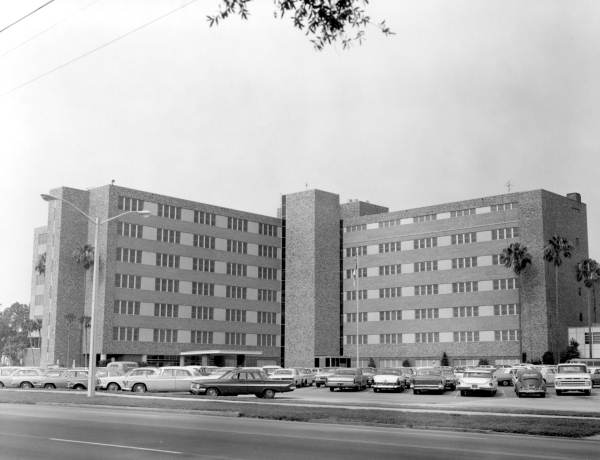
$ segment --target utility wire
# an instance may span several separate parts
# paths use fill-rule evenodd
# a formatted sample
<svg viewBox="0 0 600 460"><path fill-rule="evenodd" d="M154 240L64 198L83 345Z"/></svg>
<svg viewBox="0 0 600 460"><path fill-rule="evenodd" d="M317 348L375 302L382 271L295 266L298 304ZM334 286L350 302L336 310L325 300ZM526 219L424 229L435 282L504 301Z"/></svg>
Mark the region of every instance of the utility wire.
<svg viewBox="0 0 600 460"><path fill-rule="evenodd" d="M66 67L71 64L76 62L101 50L120 40L141 30L190 5L191 4L196 2L198 0L191 0L171 10L125 33L88 51L69 60L31 79L24 82L4 93L0 94L0 98L8 95L40 79Z"/></svg>
<svg viewBox="0 0 600 460"><path fill-rule="evenodd" d="M1 33L20 22L46 6L54 2L56 0L49 0L44 4L40 6L34 10L17 20L0 30L0 34Z"/></svg>
<svg viewBox="0 0 600 460"><path fill-rule="evenodd" d="M0 59L7 55L28 43L49 31L58 25L71 17L71 15L65 17L46 28L22 42L0 55ZM89 3L81 8L77 12L84 11L92 6L100 0L94 0Z"/></svg>

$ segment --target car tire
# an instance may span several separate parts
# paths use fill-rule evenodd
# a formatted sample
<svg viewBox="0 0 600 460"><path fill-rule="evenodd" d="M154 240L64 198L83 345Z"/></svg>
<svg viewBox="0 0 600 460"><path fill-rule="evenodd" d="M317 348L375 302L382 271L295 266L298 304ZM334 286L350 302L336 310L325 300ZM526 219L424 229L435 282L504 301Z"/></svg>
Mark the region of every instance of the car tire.
<svg viewBox="0 0 600 460"><path fill-rule="evenodd" d="M316 387L316 388L320 388L321 384L317 383L315 383Z"/></svg>
<svg viewBox="0 0 600 460"><path fill-rule="evenodd" d="M585 396L590 396L591 394L591 390L585 390L584 393Z"/></svg>
<svg viewBox="0 0 600 460"><path fill-rule="evenodd" d="M456 385L452 385L450 388L450 391L456 391Z"/></svg>
<svg viewBox="0 0 600 460"><path fill-rule="evenodd" d="M541 398L545 398L546 397L546 393L541 393L540 396Z"/></svg>
<svg viewBox="0 0 600 460"><path fill-rule="evenodd" d="M218 397L220 394L219 390L217 388L211 387L206 390L206 395L210 397Z"/></svg>
<svg viewBox="0 0 600 460"><path fill-rule="evenodd" d="M107 385L107 391L112 392L120 391L121 389L121 388L118 383L112 382Z"/></svg>
<svg viewBox="0 0 600 460"><path fill-rule="evenodd" d="M557 396L561 396L563 394L562 390L555 390Z"/></svg>
<svg viewBox="0 0 600 460"><path fill-rule="evenodd" d="M73 387L74 390L79 391L85 390L85 387L83 385L79 384L78 384Z"/></svg>
<svg viewBox="0 0 600 460"><path fill-rule="evenodd" d="M5 384L4 386L3 382L0 382L0 388L4 388Z"/></svg>
<svg viewBox="0 0 600 460"><path fill-rule="evenodd" d="M460 390L460 395L464 397L464 396L468 395L467 394L466 390Z"/></svg>
<svg viewBox="0 0 600 460"><path fill-rule="evenodd" d="M146 386L144 384L138 383L139 384L135 384L132 388L132 392L134 392L145 393L147 390Z"/></svg>
<svg viewBox="0 0 600 460"><path fill-rule="evenodd" d="M495 391L491 392L491 396L493 397L496 396L497 392L497 390L493 390Z"/></svg>
<svg viewBox="0 0 600 460"><path fill-rule="evenodd" d="M55 385L51 383L46 383L48 384L45 384L43 388L48 390L52 390L57 388L56 387Z"/></svg>
<svg viewBox="0 0 600 460"><path fill-rule="evenodd" d="M509 386L509 382L510 383L508 380L504 380L503 382L502 380L502 385L505 386Z"/></svg>
<svg viewBox="0 0 600 460"><path fill-rule="evenodd" d="M25 381L20 384L20 388L25 389L31 389L35 387L29 382Z"/></svg>
<svg viewBox="0 0 600 460"><path fill-rule="evenodd" d="M335 390L335 388L333 387L331 387L329 388L331 392L334 392Z"/></svg>
<svg viewBox="0 0 600 460"><path fill-rule="evenodd" d="M413 394L417 395L421 393L421 391L416 389L413 389Z"/></svg>
<svg viewBox="0 0 600 460"><path fill-rule="evenodd" d="M268 399L273 399L275 396L275 391L272 389L265 389L262 394L263 398Z"/></svg>

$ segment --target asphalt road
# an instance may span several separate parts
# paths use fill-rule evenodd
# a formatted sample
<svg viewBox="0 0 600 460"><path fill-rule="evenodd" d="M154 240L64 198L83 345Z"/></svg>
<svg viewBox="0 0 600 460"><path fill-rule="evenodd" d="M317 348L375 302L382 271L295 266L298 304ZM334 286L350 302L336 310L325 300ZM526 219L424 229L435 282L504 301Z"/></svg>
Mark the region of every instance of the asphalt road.
<svg viewBox="0 0 600 460"><path fill-rule="evenodd" d="M316 458L354 460L398 458L423 459L584 459L596 458L600 449L600 440L577 440L527 436L452 432L291 422L214 416L127 408L27 405L3 404L0 408L0 458L5 459L168 459L172 458L241 459L299 459Z"/></svg>

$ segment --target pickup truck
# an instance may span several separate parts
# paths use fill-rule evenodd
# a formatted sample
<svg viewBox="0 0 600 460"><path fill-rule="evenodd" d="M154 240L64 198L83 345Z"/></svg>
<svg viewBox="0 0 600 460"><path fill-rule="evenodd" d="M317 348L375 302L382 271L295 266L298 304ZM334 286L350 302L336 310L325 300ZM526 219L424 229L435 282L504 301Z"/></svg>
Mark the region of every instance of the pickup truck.
<svg viewBox="0 0 600 460"><path fill-rule="evenodd" d="M591 376L585 364L577 363L565 363L557 365L557 371L554 379L554 383L556 395L561 395L567 391L575 391L582 392L586 395L591 395L592 383Z"/></svg>

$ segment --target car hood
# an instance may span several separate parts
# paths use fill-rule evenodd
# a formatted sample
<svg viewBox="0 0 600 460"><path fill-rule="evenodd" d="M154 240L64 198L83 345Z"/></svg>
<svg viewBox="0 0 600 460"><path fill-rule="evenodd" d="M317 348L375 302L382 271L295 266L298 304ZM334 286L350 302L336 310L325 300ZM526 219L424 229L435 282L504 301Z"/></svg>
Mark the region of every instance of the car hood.
<svg viewBox="0 0 600 460"><path fill-rule="evenodd" d="M561 373L557 374L554 374L554 376L555 380L564 379L578 378L591 379L591 374L587 373L565 373L559 374Z"/></svg>

